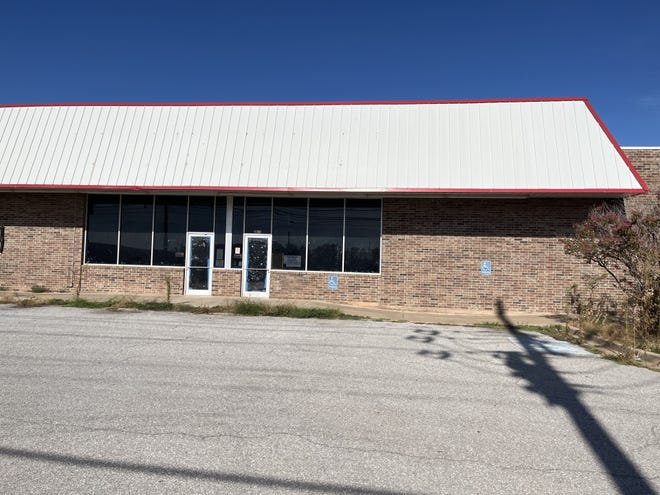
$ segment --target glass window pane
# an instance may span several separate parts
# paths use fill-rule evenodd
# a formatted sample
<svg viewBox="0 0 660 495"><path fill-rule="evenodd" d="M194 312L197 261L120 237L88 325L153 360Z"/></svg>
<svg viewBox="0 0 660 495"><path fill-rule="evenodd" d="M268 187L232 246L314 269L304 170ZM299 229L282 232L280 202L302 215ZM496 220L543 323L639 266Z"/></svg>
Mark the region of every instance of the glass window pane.
<svg viewBox="0 0 660 495"><path fill-rule="evenodd" d="M189 281L188 285L189 289L196 290L208 290L209 286L209 272L208 268L189 268Z"/></svg>
<svg viewBox="0 0 660 495"><path fill-rule="evenodd" d="M232 268L240 268L242 263L242 245L243 237L244 215L244 207L245 197L235 197L233 201L232 226L232 242L231 265Z"/></svg>
<svg viewBox="0 0 660 495"><path fill-rule="evenodd" d="M305 249L307 214L307 198L275 198L273 205L272 269L305 270Z"/></svg>
<svg viewBox="0 0 660 495"><path fill-rule="evenodd" d="M188 232L207 232L209 233L213 231L214 197L189 196L189 209Z"/></svg>
<svg viewBox="0 0 660 495"><path fill-rule="evenodd" d="M309 223L308 270L325 271L341 271L343 223L343 199L310 199L309 208Z"/></svg>
<svg viewBox="0 0 660 495"><path fill-rule="evenodd" d="M215 222L215 230L214 228L215 239L214 266L218 268L224 267L225 247L226 221L226 208L227 202L225 197L216 197Z"/></svg>
<svg viewBox="0 0 660 495"><path fill-rule="evenodd" d="M345 251L344 272L360 272L375 273L379 272L380 248L381 200L346 199L345 237Z"/></svg>
<svg viewBox="0 0 660 495"><path fill-rule="evenodd" d="M246 278L246 285L245 290L248 292L266 292L268 283L268 274L267 270L247 269Z"/></svg>
<svg viewBox="0 0 660 495"><path fill-rule="evenodd" d="M184 266L185 260L186 226L187 220L187 206L188 198L184 196L157 196L155 200L153 265L176 266Z"/></svg>
<svg viewBox="0 0 660 495"><path fill-rule="evenodd" d="M151 261L151 250L153 210L153 196L147 195L122 195L121 214L121 231L120 236L119 259L119 264L130 264L149 265Z"/></svg>
<svg viewBox="0 0 660 495"><path fill-rule="evenodd" d="M247 268L254 269L259 269L268 270L268 240L259 238L257 239L248 237Z"/></svg>
<svg viewBox="0 0 660 495"><path fill-rule="evenodd" d="M89 195L88 200L87 223L87 230L85 260L86 263L105 263L116 264L117 260L117 243L119 223L119 195Z"/></svg>
<svg viewBox="0 0 660 495"><path fill-rule="evenodd" d="M271 227L271 198L263 198L247 197L246 202L245 227L245 233L270 233Z"/></svg>

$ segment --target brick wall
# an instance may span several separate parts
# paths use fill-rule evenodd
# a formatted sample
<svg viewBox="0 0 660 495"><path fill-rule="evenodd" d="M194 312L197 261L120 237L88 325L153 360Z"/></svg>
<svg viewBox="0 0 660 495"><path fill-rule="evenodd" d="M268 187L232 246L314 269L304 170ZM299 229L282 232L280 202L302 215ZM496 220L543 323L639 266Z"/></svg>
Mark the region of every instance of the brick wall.
<svg viewBox="0 0 660 495"><path fill-rule="evenodd" d="M625 200L627 210L634 209L646 210L652 207L658 200L658 194L660 194L660 148L624 149L625 153L633 164L636 169L648 185L650 191L648 194L632 196Z"/></svg>
<svg viewBox="0 0 660 495"><path fill-rule="evenodd" d="M562 311L565 307L567 288L574 282L578 282L590 270L574 258L565 255L559 239L571 235L573 225L584 218L594 202L586 199L546 198L513 200L499 199L384 199L382 280L379 301L383 305L447 308L479 309L490 310L498 297L512 310L533 311ZM492 274L487 276L480 273L481 260L492 261Z"/></svg>
<svg viewBox="0 0 660 495"><path fill-rule="evenodd" d="M77 283L76 274L81 261L85 202L85 196L80 194L34 193L18 193L0 192L0 226L5 226L5 243L3 253L0 254L0 287L17 290L28 290L34 286L42 286L54 291L71 291Z"/></svg>
<svg viewBox="0 0 660 495"><path fill-rule="evenodd" d="M184 268L152 266L110 265L83 265L82 270L81 292L96 292L142 294L165 296L167 289L167 277L169 276L172 295L178 295L183 293L184 281Z"/></svg>
<svg viewBox="0 0 660 495"><path fill-rule="evenodd" d="M274 271L271 276L271 296L275 298L282 298L293 297L308 300L324 300L342 303L379 303L379 291L382 277L376 274L331 273L321 272L296 272ZM339 282L337 290L328 290L328 279L329 275L337 275Z"/></svg>

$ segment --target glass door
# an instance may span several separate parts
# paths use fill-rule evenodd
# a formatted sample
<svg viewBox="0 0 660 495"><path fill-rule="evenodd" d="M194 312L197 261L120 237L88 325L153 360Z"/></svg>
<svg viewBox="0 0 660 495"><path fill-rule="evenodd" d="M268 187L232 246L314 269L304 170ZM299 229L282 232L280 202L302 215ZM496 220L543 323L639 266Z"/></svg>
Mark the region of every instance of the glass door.
<svg viewBox="0 0 660 495"><path fill-rule="evenodd" d="M212 233L188 233L187 238L187 247L185 279L186 294L193 295L211 295L212 273L213 260L212 259L212 250L214 242Z"/></svg>
<svg viewBox="0 0 660 495"><path fill-rule="evenodd" d="M249 297L268 297L269 293L269 287L271 263L271 235L267 234L245 234L243 242L244 247L242 269L242 295Z"/></svg>

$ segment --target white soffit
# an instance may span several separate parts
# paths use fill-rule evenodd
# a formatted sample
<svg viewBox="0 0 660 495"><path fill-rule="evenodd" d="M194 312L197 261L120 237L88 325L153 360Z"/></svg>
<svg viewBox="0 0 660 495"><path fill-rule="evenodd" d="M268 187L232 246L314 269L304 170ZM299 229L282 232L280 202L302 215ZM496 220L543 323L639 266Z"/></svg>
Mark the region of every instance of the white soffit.
<svg viewBox="0 0 660 495"><path fill-rule="evenodd" d="M207 189L249 191L334 191L424 193L642 193L646 188L584 99L566 100L482 102L418 102L338 104L184 104L7 106L0 108L0 187L111 189Z"/></svg>

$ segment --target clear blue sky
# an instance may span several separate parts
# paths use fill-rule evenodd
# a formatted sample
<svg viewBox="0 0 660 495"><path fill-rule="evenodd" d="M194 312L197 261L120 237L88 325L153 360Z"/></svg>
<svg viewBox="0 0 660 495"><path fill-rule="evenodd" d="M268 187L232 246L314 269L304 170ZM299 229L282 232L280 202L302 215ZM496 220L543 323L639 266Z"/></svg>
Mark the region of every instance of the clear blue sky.
<svg viewBox="0 0 660 495"><path fill-rule="evenodd" d="M429 1L261 0L206 1L189 0L105 1L3 0L0 6L0 103L180 101L303 101L502 98L507 97L587 96L621 145L660 145L660 0L593 1Z"/></svg>

